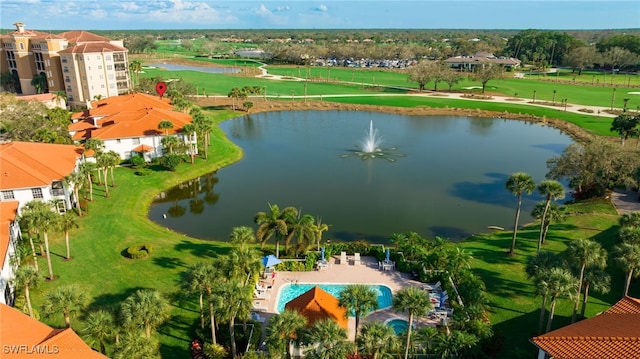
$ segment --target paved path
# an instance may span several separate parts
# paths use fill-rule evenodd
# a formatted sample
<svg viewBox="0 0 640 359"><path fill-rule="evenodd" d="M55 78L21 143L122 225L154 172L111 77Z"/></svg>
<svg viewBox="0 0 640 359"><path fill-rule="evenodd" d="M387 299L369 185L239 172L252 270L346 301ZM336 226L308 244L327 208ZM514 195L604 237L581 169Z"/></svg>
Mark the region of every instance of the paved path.
<svg viewBox="0 0 640 359"><path fill-rule="evenodd" d="M619 215L627 213L636 211L640 211L640 193L632 190L615 189L611 195L611 200Z"/></svg>

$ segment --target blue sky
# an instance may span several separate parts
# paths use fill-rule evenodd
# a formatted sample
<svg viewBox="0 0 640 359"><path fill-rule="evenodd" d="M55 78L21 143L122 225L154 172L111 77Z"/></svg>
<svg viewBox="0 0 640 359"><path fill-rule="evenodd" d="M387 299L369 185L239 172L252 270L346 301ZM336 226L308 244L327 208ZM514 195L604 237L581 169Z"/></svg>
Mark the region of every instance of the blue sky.
<svg viewBox="0 0 640 359"><path fill-rule="evenodd" d="M380 28L407 29L526 29L530 28L562 30L567 29L605 29L640 28L640 0L623 1L591 0L582 1L554 0L527 1L523 0L498 1L474 0L385 0L318 0L272 1L234 0L225 1L203 0L142 0L136 1L114 0L0 0L0 28L13 28L13 22L22 21L28 29L51 30L172 29L355 29Z"/></svg>

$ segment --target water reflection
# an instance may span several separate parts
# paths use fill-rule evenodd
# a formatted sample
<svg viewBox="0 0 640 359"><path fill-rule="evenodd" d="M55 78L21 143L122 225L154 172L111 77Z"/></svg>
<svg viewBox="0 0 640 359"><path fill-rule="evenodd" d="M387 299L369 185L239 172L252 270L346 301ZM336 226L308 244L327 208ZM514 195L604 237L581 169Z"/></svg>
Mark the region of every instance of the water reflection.
<svg viewBox="0 0 640 359"><path fill-rule="evenodd" d="M215 172L185 182L160 193L153 201L151 205L164 204L171 204L167 211L168 216L172 218L178 218L183 216L188 212L184 202L188 201L189 214L199 215L203 213L206 205L213 206L219 201L220 195L214 192L214 186L220 181Z"/></svg>

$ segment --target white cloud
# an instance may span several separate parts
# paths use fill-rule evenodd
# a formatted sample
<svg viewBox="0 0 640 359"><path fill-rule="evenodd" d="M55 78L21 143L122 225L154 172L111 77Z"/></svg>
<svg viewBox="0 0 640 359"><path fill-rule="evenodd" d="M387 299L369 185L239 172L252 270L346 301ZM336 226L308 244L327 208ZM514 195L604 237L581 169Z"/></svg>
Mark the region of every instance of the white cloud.
<svg viewBox="0 0 640 359"><path fill-rule="evenodd" d="M289 11L290 9L290 7L288 6L279 6L273 9L274 12L280 12Z"/></svg>
<svg viewBox="0 0 640 359"><path fill-rule="evenodd" d="M328 11L328 7L325 5L319 5L316 9L317 11L326 12Z"/></svg>
<svg viewBox="0 0 640 359"><path fill-rule="evenodd" d="M257 8L253 10L253 13L259 16L268 16L272 15L272 12L263 4L259 4L261 5Z"/></svg>

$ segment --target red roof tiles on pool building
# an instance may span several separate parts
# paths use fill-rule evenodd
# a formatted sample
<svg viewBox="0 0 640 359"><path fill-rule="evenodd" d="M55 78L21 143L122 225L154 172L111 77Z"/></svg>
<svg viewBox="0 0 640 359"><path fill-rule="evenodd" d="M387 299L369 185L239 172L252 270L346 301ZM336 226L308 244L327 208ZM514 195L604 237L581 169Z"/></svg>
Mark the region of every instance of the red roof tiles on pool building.
<svg viewBox="0 0 640 359"><path fill-rule="evenodd" d="M345 308L340 306L337 298L317 286L316 286L292 300L285 305L285 309L298 311L302 315L308 319L307 326L313 325L316 321L324 319L329 319L338 323L341 328L348 329L348 321Z"/></svg>

